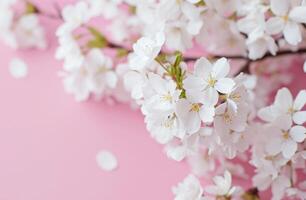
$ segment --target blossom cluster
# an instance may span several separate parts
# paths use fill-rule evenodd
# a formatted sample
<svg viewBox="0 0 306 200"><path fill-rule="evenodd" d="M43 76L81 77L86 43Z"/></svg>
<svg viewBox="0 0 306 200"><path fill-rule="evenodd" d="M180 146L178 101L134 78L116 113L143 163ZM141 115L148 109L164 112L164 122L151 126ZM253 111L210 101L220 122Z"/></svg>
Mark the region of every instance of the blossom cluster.
<svg viewBox="0 0 306 200"><path fill-rule="evenodd" d="M290 66L305 60L306 48L306 0L300 0L108 0L79 0L75 4L67 5L61 9L59 20L63 21L56 31L59 45L54 56L63 63L63 69L60 74L67 92L74 95L76 101L84 101L92 97L127 102L142 111L148 132L159 143L164 145L165 153L169 158L179 162L185 160L190 164L192 174L172 190L176 200L239 199L259 199L258 192L271 188L273 200L288 198L306 199L305 161L306 157L306 113L305 109L306 97L305 87L299 91L295 98L286 86L294 80ZM21 10L14 7L19 0L1 0L0 5L0 38L15 48L44 48L46 44L44 32L39 20L39 15L44 13L31 2L22 2L24 6ZM240 186L232 187L232 175L238 177L252 180L253 188L244 191ZM202 187L198 178L218 174L213 179L214 185ZM255 169L255 175L248 174L241 163L250 163ZM272 105L270 97L276 91L276 95ZM303 67L306 73L306 62Z"/></svg>

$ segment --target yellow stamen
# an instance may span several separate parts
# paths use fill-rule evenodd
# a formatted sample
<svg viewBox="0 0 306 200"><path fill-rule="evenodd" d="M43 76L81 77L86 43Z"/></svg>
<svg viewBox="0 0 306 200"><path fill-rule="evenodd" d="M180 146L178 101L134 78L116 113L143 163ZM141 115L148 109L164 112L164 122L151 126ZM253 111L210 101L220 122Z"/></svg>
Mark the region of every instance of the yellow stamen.
<svg viewBox="0 0 306 200"><path fill-rule="evenodd" d="M190 110L194 112L199 112L200 108L200 105L196 103L195 103L191 105L191 109Z"/></svg>

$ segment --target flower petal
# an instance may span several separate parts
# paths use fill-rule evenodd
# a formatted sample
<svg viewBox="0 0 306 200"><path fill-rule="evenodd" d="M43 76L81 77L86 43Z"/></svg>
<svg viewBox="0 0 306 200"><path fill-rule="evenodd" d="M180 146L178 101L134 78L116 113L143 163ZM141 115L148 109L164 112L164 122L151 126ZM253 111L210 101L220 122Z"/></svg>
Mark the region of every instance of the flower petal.
<svg viewBox="0 0 306 200"><path fill-rule="evenodd" d="M283 88L279 90L278 91L275 98L275 104L279 110L283 113L287 113L288 111L292 106L293 102L293 98L291 94L291 93L288 88Z"/></svg>
<svg viewBox="0 0 306 200"><path fill-rule="evenodd" d="M219 95L218 93L214 88L210 87L204 91L203 99L200 100L202 100L201 103L203 103L205 105L216 105L218 101Z"/></svg>
<svg viewBox="0 0 306 200"><path fill-rule="evenodd" d="M271 3L271 9L273 13L279 16L285 16L287 13L289 9L290 3L290 1L288 0L272 0L270 1Z"/></svg>
<svg viewBox="0 0 306 200"><path fill-rule="evenodd" d="M291 128L289 133L293 140L297 142L303 142L305 140L306 136L306 128L302 126L295 126Z"/></svg>
<svg viewBox="0 0 306 200"><path fill-rule="evenodd" d="M289 16L290 19L296 22L302 23L306 23L306 6L298 6L296 7L295 7L290 11Z"/></svg>
<svg viewBox="0 0 306 200"><path fill-rule="evenodd" d="M273 35L278 34L282 32L285 26L284 20L282 18L278 17L273 17L269 18L269 19L266 24L266 31L269 33L267 34Z"/></svg>
<svg viewBox="0 0 306 200"><path fill-rule="evenodd" d="M301 90L298 94L295 99L294 104L293 106L294 110L301 110L304 106L306 102L306 90Z"/></svg>
<svg viewBox="0 0 306 200"><path fill-rule="evenodd" d="M230 67L229 63L227 59L223 57L223 58L217 60L214 65L213 68L213 75L218 79L223 78L228 75L229 71L230 71Z"/></svg>
<svg viewBox="0 0 306 200"><path fill-rule="evenodd" d="M201 58L197 60L194 66L195 67L194 72L196 76L203 78L207 78L210 74L213 68L212 64L207 59L203 57L201 57Z"/></svg>
<svg viewBox="0 0 306 200"><path fill-rule="evenodd" d="M297 112L293 114L293 120L295 123L300 125L306 122L306 111L299 111L301 112Z"/></svg>
<svg viewBox="0 0 306 200"><path fill-rule="evenodd" d="M201 108L199 113L200 115L201 120L205 123L212 122L213 122L215 113L215 108L213 106L207 107L203 105Z"/></svg>
<svg viewBox="0 0 306 200"><path fill-rule="evenodd" d="M292 45L296 45L302 41L302 37L300 28L298 24L294 22L287 22L284 29L284 36L287 42Z"/></svg>
<svg viewBox="0 0 306 200"><path fill-rule="evenodd" d="M216 90L220 92L221 93L226 94L230 93L235 85L235 82L230 78L222 78L220 79L219 79L215 85Z"/></svg>
<svg viewBox="0 0 306 200"><path fill-rule="evenodd" d="M289 159L293 158L292 157L295 153L297 149L297 143L294 141L290 139L286 141L282 144L282 153L285 158Z"/></svg>

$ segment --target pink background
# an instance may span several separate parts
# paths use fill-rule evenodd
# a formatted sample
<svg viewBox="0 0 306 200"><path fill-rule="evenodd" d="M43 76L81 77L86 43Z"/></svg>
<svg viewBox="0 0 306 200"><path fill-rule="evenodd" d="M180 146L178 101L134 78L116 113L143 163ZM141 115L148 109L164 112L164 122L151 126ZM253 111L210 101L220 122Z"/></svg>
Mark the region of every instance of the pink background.
<svg viewBox="0 0 306 200"><path fill-rule="evenodd" d="M0 89L1 93L0 108L0 200L120 200L124 199L143 200L165 200L174 199L170 189L184 178L189 172L188 166L184 163L180 164L166 158L162 148L151 139L145 128L141 114L132 110L126 105L109 106L102 102L96 102L76 103L72 96L66 94L57 73L61 68L61 64L53 58L56 41L53 35L57 23L44 18L44 21L53 24L47 27L48 36L51 41L51 48L45 51L21 51L15 52L0 44ZM103 149L110 150L118 157L119 167L116 171L109 173L105 172L98 168L95 158L98 151ZM29 64L29 74L27 78L19 80L14 79L9 75L8 64L14 56L22 58ZM303 88L303 83L299 82L298 88ZM306 79L303 74L300 79ZM46 4L47 11L50 5Z"/></svg>

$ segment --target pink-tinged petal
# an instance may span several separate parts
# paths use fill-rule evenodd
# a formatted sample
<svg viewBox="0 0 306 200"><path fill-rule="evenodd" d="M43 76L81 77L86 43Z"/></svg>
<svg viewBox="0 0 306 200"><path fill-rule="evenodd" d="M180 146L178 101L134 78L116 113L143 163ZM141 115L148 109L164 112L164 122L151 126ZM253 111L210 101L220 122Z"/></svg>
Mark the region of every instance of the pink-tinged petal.
<svg viewBox="0 0 306 200"><path fill-rule="evenodd" d="M284 16L288 13L290 5L290 0L272 0L270 1L271 5L271 8L272 12L278 16Z"/></svg>
<svg viewBox="0 0 306 200"><path fill-rule="evenodd" d="M194 66L195 67L194 71L195 75L202 78L206 78L209 77L210 74L213 68L212 64L207 59L203 57L201 57L201 58L197 60Z"/></svg>
<svg viewBox="0 0 306 200"><path fill-rule="evenodd" d="M214 88L210 87L208 88L204 91L204 93L203 98L201 102L202 103L205 105L216 105L218 101L219 95L218 93Z"/></svg>
<svg viewBox="0 0 306 200"><path fill-rule="evenodd" d="M281 88L283 89L279 89L276 95L275 100L275 104L279 110L283 113L287 113L290 108L292 107L293 103L293 98L291 94L291 93L288 88Z"/></svg>
<svg viewBox="0 0 306 200"><path fill-rule="evenodd" d="M295 123L300 125L305 123L306 121L306 111L300 111L293 114L293 120Z"/></svg>
<svg viewBox="0 0 306 200"><path fill-rule="evenodd" d="M269 141L268 142L265 147L265 148L268 154L269 153L271 155L276 155L281 152L282 148L282 143L284 142L280 139L282 138L274 138L273 140Z"/></svg>
<svg viewBox="0 0 306 200"><path fill-rule="evenodd" d="M302 41L302 37L300 28L298 24L294 22L287 22L287 24L285 26L283 34L284 33L285 40L290 44L295 46Z"/></svg>
<svg viewBox="0 0 306 200"><path fill-rule="evenodd" d="M298 6L296 7L295 7L290 11L289 16L290 19L296 22L302 23L306 23L306 6Z"/></svg>
<svg viewBox="0 0 306 200"><path fill-rule="evenodd" d="M235 87L235 82L230 78L222 78L218 80L215 85L216 90L220 92L221 93L225 94L229 94L233 89L234 85Z"/></svg>
<svg viewBox="0 0 306 200"><path fill-rule="evenodd" d="M258 112L258 114L257 114L259 118L267 122L272 122L276 117L275 109L274 106L269 106L267 107L261 108Z"/></svg>
<svg viewBox="0 0 306 200"><path fill-rule="evenodd" d="M306 137L306 128L302 126L295 126L291 128L289 133L291 137L294 141L299 142L299 143L304 141Z"/></svg>
<svg viewBox="0 0 306 200"><path fill-rule="evenodd" d="M305 106L306 100L306 90L301 90L296 97L296 98L293 105L294 110L300 110Z"/></svg>
<svg viewBox="0 0 306 200"><path fill-rule="evenodd" d="M213 75L218 79L223 78L228 75L228 74L230 70L230 66L228 60L225 58L220 58L222 59L218 59L214 64L213 69Z"/></svg>
<svg viewBox="0 0 306 200"><path fill-rule="evenodd" d="M200 115L201 120L205 123L208 123L213 122L215 113L215 108L213 106L209 107L206 107L204 104L201 108L199 113Z"/></svg>
<svg viewBox="0 0 306 200"><path fill-rule="evenodd" d="M286 131L287 131L291 128L292 124L292 120L291 116L286 114L287 115L282 115L276 118L274 122L273 122L275 126L279 127L281 130Z"/></svg>
<svg viewBox="0 0 306 200"><path fill-rule="evenodd" d="M288 140L287 140L283 143L281 149L282 147L282 153L285 158L289 159L293 158L292 157L295 153L297 149L297 143L294 141L290 139Z"/></svg>

